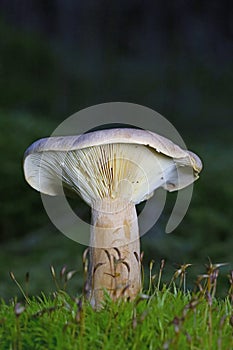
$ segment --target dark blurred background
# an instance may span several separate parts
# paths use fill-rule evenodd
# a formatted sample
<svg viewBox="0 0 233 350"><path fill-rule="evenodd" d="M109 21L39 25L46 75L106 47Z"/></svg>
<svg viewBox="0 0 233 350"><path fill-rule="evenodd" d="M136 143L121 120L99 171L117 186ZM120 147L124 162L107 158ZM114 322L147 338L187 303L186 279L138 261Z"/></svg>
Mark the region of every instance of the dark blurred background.
<svg viewBox="0 0 233 350"><path fill-rule="evenodd" d="M145 268L151 259L155 259L155 274L162 258L166 259L165 275L174 272L179 263L193 263L192 272L188 273L188 282L192 285L196 274L202 273L209 257L213 262L229 263L223 270L220 293L227 289L227 273L232 266L233 257L232 210L233 187L232 183L233 169L232 115L233 109L232 87L233 81L233 4L231 0L150 1L128 0L120 1L38 0L0 0L0 138L1 160L0 183L0 297L9 298L19 292L9 277L9 271L13 271L23 286L25 273L30 272L29 293L34 294L53 289L49 268L52 263L58 271L65 263L68 269L78 269L70 287L72 291L80 292L82 283L81 253L84 248L65 237L51 224L42 205L40 195L28 186L23 177L22 166L23 153L30 143L38 138L48 136L59 123L78 110L96 104L113 101L124 101L144 105L157 111L167 118L178 130L189 148L196 152L204 161L204 170L194 188L194 194L188 212L180 226L170 236L164 233L166 221L175 196L170 194L162 217L153 229L142 240L142 248L145 252Z"/></svg>

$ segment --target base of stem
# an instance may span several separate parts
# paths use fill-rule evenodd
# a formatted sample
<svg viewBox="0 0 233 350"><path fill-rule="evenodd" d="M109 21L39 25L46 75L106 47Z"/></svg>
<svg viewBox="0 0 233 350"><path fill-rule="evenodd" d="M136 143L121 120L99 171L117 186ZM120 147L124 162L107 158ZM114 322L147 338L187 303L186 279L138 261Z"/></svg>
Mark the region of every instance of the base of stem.
<svg viewBox="0 0 233 350"><path fill-rule="evenodd" d="M126 202L122 200L114 200L106 198L99 201L95 204L92 210L92 220L89 276L89 283L91 290L91 302L94 307L98 307L104 299L105 291L114 300L119 298L134 299L141 289L141 273L140 250L138 223L135 205L131 202Z"/></svg>

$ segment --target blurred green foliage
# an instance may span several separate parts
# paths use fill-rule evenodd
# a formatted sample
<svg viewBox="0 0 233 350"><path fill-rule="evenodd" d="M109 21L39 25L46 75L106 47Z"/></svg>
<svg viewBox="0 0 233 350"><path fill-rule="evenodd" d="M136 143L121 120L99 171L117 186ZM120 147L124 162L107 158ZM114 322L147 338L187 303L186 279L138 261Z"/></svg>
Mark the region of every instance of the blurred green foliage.
<svg viewBox="0 0 233 350"><path fill-rule="evenodd" d="M0 107L6 109L12 108L24 112L29 109L40 111L40 113L51 113L51 101L56 100L57 90L57 73L59 69L49 44L36 33L32 34L26 31L18 30L12 26L8 25L0 19L0 33L1 37L0 44L0 76L2 89L0 96Z"/></svg>
<svg viewBox="0 0 233 350"><path fill-rule="evenodd" d="M52 123L42 118L33 118L26 114L12 113L0 111L0 138L1 160L2 165L0 175L0 190L1 198L0 205L1 219L0 224L1 240L9 239L13 237L20 237L31 230L41 225L47 221L40 199L39 194L31 190L24 179L23 170L23 154L27 147L34 141L44 135L49 134L52 129Z"/></svg>

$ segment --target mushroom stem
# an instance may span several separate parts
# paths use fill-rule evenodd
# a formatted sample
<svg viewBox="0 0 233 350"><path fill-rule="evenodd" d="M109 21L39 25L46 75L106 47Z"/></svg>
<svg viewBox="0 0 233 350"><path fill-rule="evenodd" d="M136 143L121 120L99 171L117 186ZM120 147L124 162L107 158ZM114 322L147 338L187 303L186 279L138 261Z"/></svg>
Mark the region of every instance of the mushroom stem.
<svg viewBox="0 0 233 350"><path fill-rule="evenodd" d="M134 299L137 295L141 288L141 278L140 247L138 222L135 205L131 202L120 199L105 198L95 202L92 208L92 221L90 249L90 263L89 276L88 280L91 287L91 302L94 307L99 307L104 298L104 293L107 292L113 300L121 297L126 298Z"/></svg>

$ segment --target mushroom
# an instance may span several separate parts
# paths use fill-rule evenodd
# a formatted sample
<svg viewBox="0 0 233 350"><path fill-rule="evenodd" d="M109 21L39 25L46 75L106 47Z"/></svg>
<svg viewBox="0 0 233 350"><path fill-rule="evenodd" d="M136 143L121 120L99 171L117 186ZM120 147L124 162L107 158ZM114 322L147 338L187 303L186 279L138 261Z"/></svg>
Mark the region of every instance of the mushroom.
<svg viewBox="0 0 233 350"><path fill-rule="evenodd" d="M98 307L103 301L105 290L113 300L121 297L134 299L141 289L141 273L140 246L138 222L135 206L141 202L151 197L156 189L161 187L168 191L174 191L184 188L196 180L203 164L197 155L181 148L168 139L150 131L128 128L118 128L95 131L77 136L52 137L41 139L33 143L26 151L24 157L24 172L27 182L35 189L45 194L53 196L62 194L61 180L64 187L80 195L92 210L92 222L90 231L90 262L89 273L90 299L93 306Z"/></svg>

